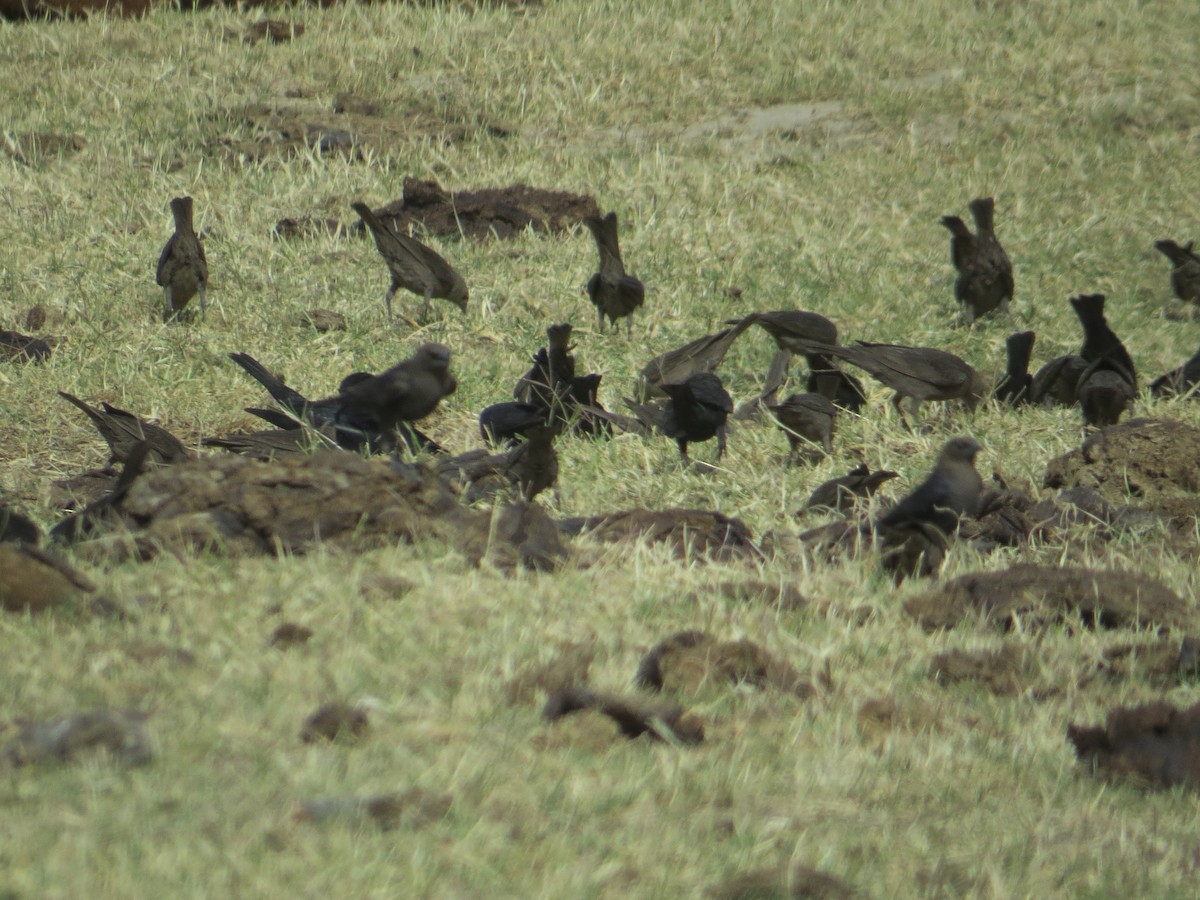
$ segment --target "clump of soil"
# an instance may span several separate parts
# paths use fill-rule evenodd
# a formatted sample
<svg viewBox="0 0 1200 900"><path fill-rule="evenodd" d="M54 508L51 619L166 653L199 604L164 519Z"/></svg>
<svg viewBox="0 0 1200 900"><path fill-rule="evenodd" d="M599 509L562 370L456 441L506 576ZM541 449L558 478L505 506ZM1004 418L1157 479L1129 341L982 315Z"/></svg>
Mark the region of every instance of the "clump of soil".
<svg viewBox="0 0 1200 900"><path fill-rule="evenodd" d="M698 631L684 631L671 636L654 646L640 664L634 682L640 687L655 691L697 693L704 685L730 685L744 683L761 689L772 688L807 698L816 693L812 683L801 675L787 662L774 657L757 644L749 640L719 641L712 636Z"/></svg>
<svg viewBox="0 0 1200 900"><path fill-rule="evenodd" d="M1068 740L1074 745L1078 759L1098 777L1108 781L1128 779L1149 788L1168 788L1183 784L1193 788L1200 787L1200 703L1180 710L1162 700L1140 706L1116 709L1110 712L1103 727L1071 724L1067 730Z"/></svg>
<svg viewBox="0 0 1200 900"><path fill-rule="evenodd" d="M1025 653L1018 647L1007 645L995 650L975 651L953 650L938 654L931 661L929 674L930 678L942 685L970 682L977 682L991 693L1002 696L1013 695L1024 688Z"/></svg>
<svg viewBox="0 0 1200 900"><path fill-rule="evenodd" d="M1005 628L1017 618L1025 628L1073 618L1088 625L1110 628L1162 626L1180 627L1191 621L1187 603L1156 580L1131 572L1019 565L1002 571L969 574L950 581L939 589L916 596L905 603L905 611L927 628L950 628L966 617L982 615L991 623Z"/></svg>
<svg viewBox="0 0 1200 900"><path fill-rule="evenodd" d="M833 876L806 866L796 866L789 871L785 869L765 868L737 874L706 889L705 896L714 900L787 900L791 898L810 898L814 900L849 900L857 896L854 890Z"/></svg>
<svg viewBox="0 0 1200 900"><path fill-rule="evenodd" d="M1076 486L1093 488L1111 503L1124 503L1130 495L1153 500L1200 493L1200 456L1196 449L1200 444L1200 429L1177 421L1142 419L1135 419L1105 429L1089 437L1080 448L1050 461L1044 477L1044 486L1054 488Z"/></svg>
<svg viewBox="0 0 1200 900"><path fill-rule="evenodd" d="M363 738L367 733L369 722L367 709L342 702L331 702L320 707L305 720L300 733L301 740L306 743L313 743L319 741L330 741L355 742Z"/></svg>
<svg viewBox="0 0 1200 900"><path fill-rule="evenodd" d="M0 608L13 612L45 612L88 600L95 590L95 585L86 577L64 561L45 551L27 544L7 544L0 544Z"/></svg>
<svg viewBox="0 0 1200 900"><path fill-rule="evenodd" d="M748 527L740 520L715 511L688 509L667 509L661 510L635 509L626 511L561 521L558 526L567 534L586 534L593 539L607 543L635 541L668 545L678 558L711 558L721 560L748 558L759 559L763 557Z"/></svg>
<svg viewBox="0 0 1200 900"><path fill-rule="evenodd" d="M528 703L538 690L552 695L561 690L587 683L591 664L595 656L595 646L593 642L581 643L570 642L562 645L550 659L543 663L527 663L507 684L508 699L512 703Z"/></svg>
<svg viewBox="0 0 1200 900"><path fill-rule="evenodd" d="M44 132L25 132L8 136L0 135L0 148L19 163L31 166L35 166L44 161L71 156L86 147L86 142L82 136ZM1 7L8 0L0 0Z"/></svg>

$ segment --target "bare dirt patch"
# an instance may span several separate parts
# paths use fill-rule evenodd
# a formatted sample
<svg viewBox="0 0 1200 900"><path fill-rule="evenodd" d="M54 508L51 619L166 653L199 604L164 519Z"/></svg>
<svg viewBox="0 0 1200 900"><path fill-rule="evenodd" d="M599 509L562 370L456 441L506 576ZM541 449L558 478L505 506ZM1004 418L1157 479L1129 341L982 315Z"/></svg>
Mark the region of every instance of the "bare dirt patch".
<svg viewBox="0 0 1200 900"><path fill-rule="evenodd" d="M1110 502L1123 503L1131 496L1152 500L1200 493L1200 428L1170 420L1136 419L1105 429L1089 437L1080 448L1050 461L1045 474L1044 486L1054 488L1078 486L1092 488Z"/></svg>

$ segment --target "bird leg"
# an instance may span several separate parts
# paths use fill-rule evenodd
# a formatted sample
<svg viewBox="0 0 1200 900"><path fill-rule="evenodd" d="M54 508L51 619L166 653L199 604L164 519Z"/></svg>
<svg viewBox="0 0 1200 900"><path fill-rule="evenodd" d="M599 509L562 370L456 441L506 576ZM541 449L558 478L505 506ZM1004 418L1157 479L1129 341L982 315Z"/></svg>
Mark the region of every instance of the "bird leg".
<svg viewBox="0 0 1200 900"><path fill-rule="evenodd" d="M206 288L202 286L199 289L199 294L201 310L201 315L206 315L207 305Z"/></svg>
<svg viewBox="0 0 1200 900"><path fill-rule="evenodd" d="M170 320L174 311L172 299L172 292L170 284L168 284L164 287L165 301L163 316L163 320L168 321Z"/></svg>
<svg viewBox="0 0 1200 900"><path fill-rule="evenodd" d="M905 427L911 429L904 415L904 411L902 405L904 394L896 393L891 401Z"/></svg>
<svg viewBox="0 0 1200 900"><path fill-rule="evenodd" d="M424 293L424 299L422 307L418 316L418 322L422 325L424 325L427 319L431 298L432 290L427 288Z"/></svg>
<svg viewBox="0 0 1200 900"><path fill-rule="evenodd" d="M394 321L392 301L397 289L397 285L394 282L385 293L385 305L389 322Z"/></svg>
<svg viewBox="0 0 1200 900"><path fill-rule="evenodd" d="M627 340L631 340L632 336L632 328L633 316L632 312L627 315Z"/></svg>
<svg viewBox="0 0 1200 900"><path fill-rule="evenodd" d="M685 467L690 466L691 462L688 453L687 447L688 443L686 439L680 438L677 441L681 459Z"/></svg>
<svg viewBox="0 0 1200 900"><path fill-rule="evenodd" d="M604 328L604 314L603 309L598 308L598 332L603 334Z"/></svg>
<svg viewBox="0 0 1200 900"><path fill-rule="evenodd" d="M717 440L717 453L716 460L720 461L724 454L726 449L727 431L725 424L722 424L717 430L716 434Z"/></svg>

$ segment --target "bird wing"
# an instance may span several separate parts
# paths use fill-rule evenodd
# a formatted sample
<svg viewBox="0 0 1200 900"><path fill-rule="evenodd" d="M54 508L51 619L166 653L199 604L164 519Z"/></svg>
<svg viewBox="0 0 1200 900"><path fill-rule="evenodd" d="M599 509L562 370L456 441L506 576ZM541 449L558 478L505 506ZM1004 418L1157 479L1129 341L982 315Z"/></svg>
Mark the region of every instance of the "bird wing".
<svg viewBox="0 0 1200 900"><path fill-rule="evenodd" d="M165 286L169 283L171 271L172 254L176 243L177 235L173 233L164 246L159 259L156 270L156 283L160 286Z"/></svg>
<svg viewBox="0 0 1200 900"><path fill-rule="evenodd" d="M381 220L364 203L354 203L352 208L362 219L372 233L378 250L390 269L394 266L399 267L407 280L420 285L422 290L431 293L437 289L436 275L427 263L426 258L417 248L424 246L405 235L401 235L390 228ZM445 267L445 261L437 257Z"/></svg>

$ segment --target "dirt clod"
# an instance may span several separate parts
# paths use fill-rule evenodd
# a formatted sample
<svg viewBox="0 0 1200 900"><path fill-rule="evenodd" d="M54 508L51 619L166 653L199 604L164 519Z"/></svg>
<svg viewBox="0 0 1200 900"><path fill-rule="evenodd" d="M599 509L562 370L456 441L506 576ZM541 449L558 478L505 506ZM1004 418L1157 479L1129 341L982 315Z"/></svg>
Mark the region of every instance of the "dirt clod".
<svg viewBox="0 0 1200 900"><path fill-rule="evenodd" d="M1200 493L1200 455L1195 451L1200 444L1200 428L1171 420L1135 419L1102 430L1089 437L1081 448L1049 462L1044 478L1044 486L1054 488L1077 486L1093 488L1111 503L1125 503L1130 496L1153 499Z"/></svg>
<svg viewBox="0 0 1200 900"><path fill-rule="evenodd" d="M1074 745L1079 762L1089 767L1096 776L1109 781L1128 779L1150 788L1169 788L1183 783L1194 789L1200 786L1200 703L1181 710L1162 700L1139 706L1114 709L1108 715L1104 727L1071 725L1067 729L1068 740Z"/></svg>
<svg viewBox="0 0 1200 900"><path fill-rule="evenodd" d="M675 556L682 558L696 558L709 557L720 560L743 558L759 559L762 555L748 527L740 520L715 511L690 509L634 510L625 511L560 522L560 528L568 534L587 534L591 539L609 543L636 541L670 546Z"/></svg>
<svg viewBox="0 0 1200 900"><path fill-rule="evenodd" d="M749 640L719 641L709 635L696 631L684 631L668 637L654 647L641 662L635 676L635 683L646 690L695 693L707 685L719 686L745 684L761 689L772 688L806 698L816 693L812 683L801 675L788 663L773 656L757 644Z"/></svg>
<svg viewBox="0 0 1200 900"><path fill-rule="evenodd" d="M366 708L352 706L342 702L333 702L321 706L305 720L300 733L301 740L306 743L313 743L319 741L343 741L356 742L365 736L368 729L368 717Z"/></svg>
<svg viewBox="0 0 1200 900"><path fill-rule="evenodd" d="M0 762L16 767L48 762L69 762L84 751L96 749L107 751L114 760L127 765L139 765L149 762L152 756L151 742L144 725L146 715L137 711L99 710L66 716L45 722L23 724L17 735L0 750Z"/></svg>

